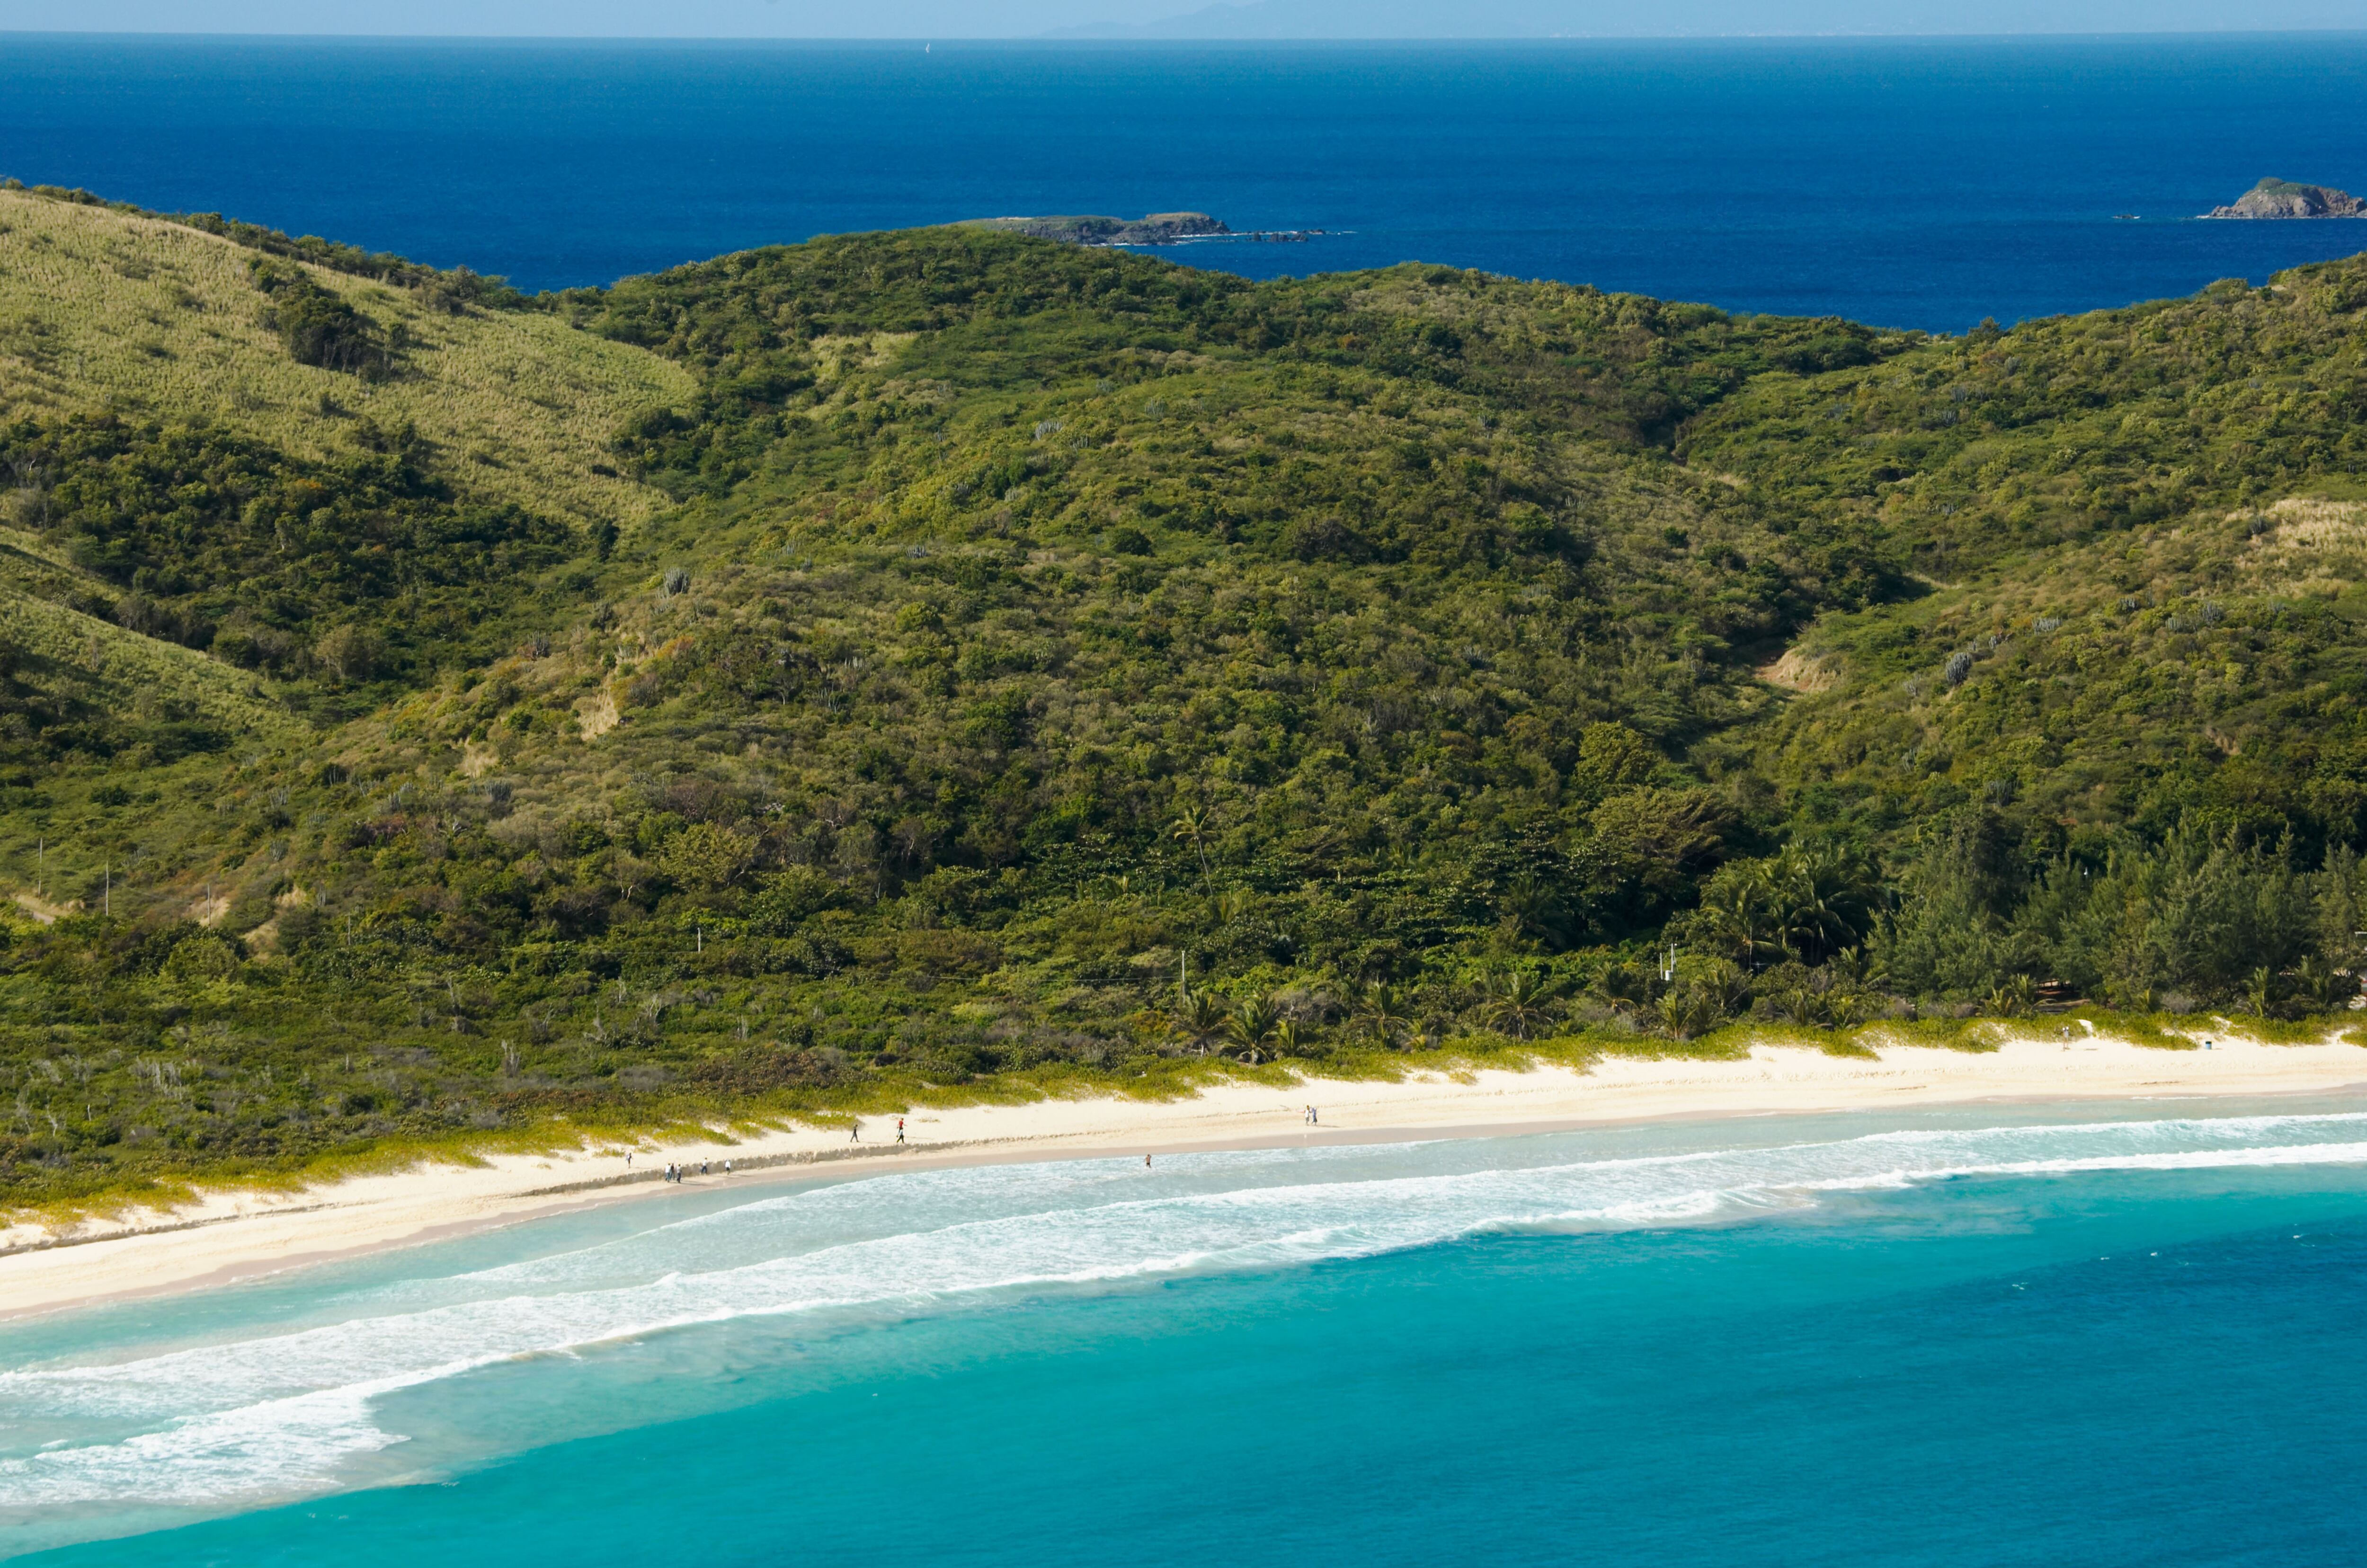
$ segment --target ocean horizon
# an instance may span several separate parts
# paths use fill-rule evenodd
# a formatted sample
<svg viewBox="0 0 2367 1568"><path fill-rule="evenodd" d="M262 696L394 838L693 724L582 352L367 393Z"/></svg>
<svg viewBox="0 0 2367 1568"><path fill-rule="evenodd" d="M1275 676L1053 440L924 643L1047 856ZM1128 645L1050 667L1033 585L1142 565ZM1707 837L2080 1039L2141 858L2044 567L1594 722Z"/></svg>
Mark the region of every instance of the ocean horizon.
<svg viewBox="0 0 2367 1568"><path fill-rule="evenodd" d="M955 1168L673 1193L206 1290L0 1325L0 1551L46 1563L382 1563L427 1551L449 1564L671 1560L746 1565L858 1551L971 1563L1203 1559L1275 1563L1347 1548L1384 1562L1483 1556L1519 1562L2328 1562L2355 1561L2360 1528L2346 1480L2367 1437L2367 1377L2350 1350L2367 1260L2367 1108L2346 1095L2302 1100L2044 1105L1651 1124L1532 1135Z"/></svg>
<svg viewBox="0 0 2367 1568"><path fill-rule="evenodd" d="M2132 303L2367 249L2367 222L2195 222L2267 175L2367 189L2367 139L2354 107L2367 90L2367 33L2103 38L1622 40L1461 44L936 43L848 44L372 40L14 35L0 54L0 174L168 210L207 211L509 276L529 290L597 284L739 249L844 232L1005 215L1206 209L1240 230L1324 231L1306 243L1175 246L1167 257L1254 276L1354 269L1417 260L1760 311L1840 316L1934 332Z"/></svg>

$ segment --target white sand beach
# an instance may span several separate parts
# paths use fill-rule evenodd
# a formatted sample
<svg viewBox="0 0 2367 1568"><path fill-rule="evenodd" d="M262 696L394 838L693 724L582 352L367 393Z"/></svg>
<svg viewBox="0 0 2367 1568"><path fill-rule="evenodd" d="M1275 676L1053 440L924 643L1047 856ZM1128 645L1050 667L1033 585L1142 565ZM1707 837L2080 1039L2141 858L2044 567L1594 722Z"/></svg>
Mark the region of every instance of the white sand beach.
<svg viewBox="0 0 2367 1568"><path fill-rule="evenodd" d="M844 1125L632 1145L612 1140L566 1153L486 1156L473 1164L425 1161L408 1169L287 1191L215 1190L170 1212L130 1211L58 1229L28 1219L0 1229L0 1316L14 1316L113 1297L203 1287L378 1248L418 1243L590 1203L634 1201L671 1190L658 1178L669 1161L690 1165L689 1185L708 1188L874 1173L914 1166L1071 1158L1223 1148L1535 1132L1631 1121L1918 1108L1970 1102L2218 1097L2367 1090L2367 1049L2350 1044L2272 1045L2216 1037L2213 1050L2170 1051L2086 1035L2017 1040L1989 1053L1893 1046L1871 1060L1789 1046L1759 1046L1747 1061L1606 1058L1585 1071L1547 1065L1527 1071L1415 1072L1397 1082L1305 1079L1288 1089L1235 1081L1181 1100L1078 1099L909 1111L900 1147L894 1116L866 1118L853 1140Z"/></svg>

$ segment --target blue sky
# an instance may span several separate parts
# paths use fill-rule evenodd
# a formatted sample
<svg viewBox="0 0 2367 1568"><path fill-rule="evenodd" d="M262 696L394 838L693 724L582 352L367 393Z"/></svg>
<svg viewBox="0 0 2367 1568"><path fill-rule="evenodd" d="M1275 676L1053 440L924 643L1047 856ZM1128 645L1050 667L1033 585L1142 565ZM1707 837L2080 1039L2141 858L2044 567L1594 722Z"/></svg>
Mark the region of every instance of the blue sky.
<svg viewBox="0 0 2367 1568"><path fill-rule="evenodd" d="M2367 28L2367 0L1262 0L1212 6L1202 0L0 0L0 30L37 30L470 36L736 38L1025 38L1052 33L1203 37L1485 37L2154 31Z"/></svg>

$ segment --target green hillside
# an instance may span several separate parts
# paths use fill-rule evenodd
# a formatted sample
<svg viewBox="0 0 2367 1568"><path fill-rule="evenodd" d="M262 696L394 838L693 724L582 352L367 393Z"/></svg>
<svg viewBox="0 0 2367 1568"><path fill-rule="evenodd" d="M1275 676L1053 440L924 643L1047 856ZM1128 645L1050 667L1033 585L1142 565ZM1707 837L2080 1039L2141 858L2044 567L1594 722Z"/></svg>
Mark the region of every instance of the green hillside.
<svg viewBox="0 0 2367 1568"><path fill-rule="evenodd" d="M0 1194L24 1201L430 1140L722 1111L751 1114L1083 1083L1159 1089L1222 1057L1365 1066L1394 1051L1487 1051L1545 1037L1670 1049L1739 1019L1823 1030L2027 1011L2043 998L2294 1020L2341 1008L2354 987L2367 758L2361 725L2362 262L2304 269L2253 289L1940 340L1421 267L1266 284L970 228L822 239L561 296L446 307L438 274L381 266L373 279L163 221L23 193L0 214L0 343L59 342L122 276L111 257L136 237L217 291L172 328L173 357L232 353L266 407L112 356L102 383L62 372L1 436L17 478L0 551L0 873L23 897L0 967Z"/></svg>
<svg viewBox="0 0 2367 1568"><path fill-rule="evenodd" d="M0 187L0 422L108 410L130 421L200 422L306 461L333 460L364 439L402 433L434 452L474 499L536 509L579 526L606 518L625 526L648 515L660 499L615 471L605 448L621 422L692 396L692 380L669 362L568 331L546 313L475 308L436 288L407 288L284 258L268 264L280 274L302 276L400 341L401 374L370 379L297 360L268 322L255 272L258 252L211 233L135 212Z"/></svg>

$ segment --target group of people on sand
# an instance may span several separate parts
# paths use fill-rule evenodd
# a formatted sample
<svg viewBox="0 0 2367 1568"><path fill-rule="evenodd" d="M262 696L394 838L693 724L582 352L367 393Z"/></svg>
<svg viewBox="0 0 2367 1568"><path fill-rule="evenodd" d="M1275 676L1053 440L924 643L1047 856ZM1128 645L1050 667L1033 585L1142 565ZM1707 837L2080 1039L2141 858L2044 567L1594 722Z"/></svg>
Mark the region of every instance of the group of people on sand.
<svg viewBox="0 0 2367 1568"><path fill-rule="evenodd" d="M667 1182L677 1183L685 1179L691 1172L687 1163L668 1162L661 1179ZM698 1163L697 1174L706 1176L711 1173L711 1161L703 1160ZM722 1174L728 1177L732 1174L733 1163L727 1159L722 1164ZM629 1153L625 1158L629 1167L632 1162L632 1156Z"/></svg>

